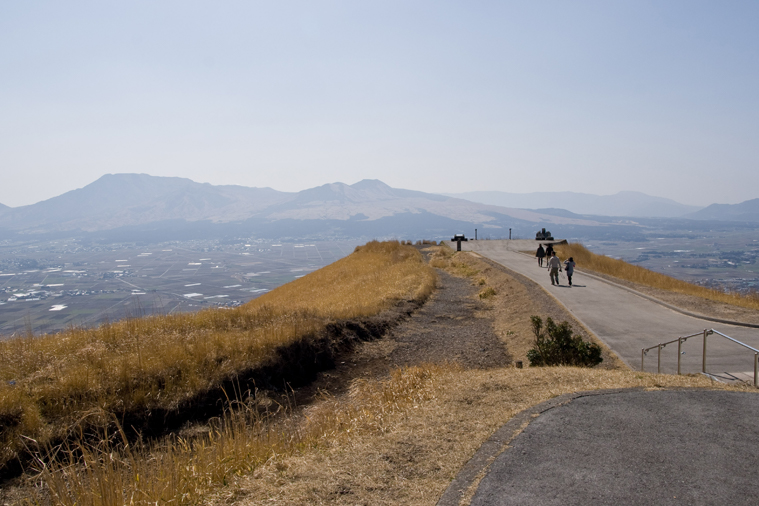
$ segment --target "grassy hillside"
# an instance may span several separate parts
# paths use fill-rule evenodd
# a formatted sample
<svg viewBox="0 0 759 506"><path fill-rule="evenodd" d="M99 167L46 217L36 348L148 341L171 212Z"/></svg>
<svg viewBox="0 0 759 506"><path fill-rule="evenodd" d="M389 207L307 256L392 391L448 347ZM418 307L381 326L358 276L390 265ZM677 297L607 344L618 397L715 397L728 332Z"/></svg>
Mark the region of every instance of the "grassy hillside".
<svg viewBox="0 0 759 506"><path fill-rule="evenodd" d="M242 307L231 310L207 310L196 313L133 319L89 329L72 329L60 334L34 338L18 338L0 343L0 463L4 464L26 447L43 447L49 442L66 440L68 435L88 427L105 426L113 420L149 418L155 412L165 414L239 376L264 367L276 367L282 349L297 345L288 358L297 362L297 353L314 341L323 338L328 325L341 320L365 318L379 313L401 300L423 301L432 291L436 281L435 272L424 264L420 253L412 247L393 242L372 242L339 261L279 288Z"/></svg>
<svg viewBox="0 0 759 506"><path fill-rule="evenodd" d="M699 286L616 259L592 253L581 244L560 244L555 246L556 253L563 261L572 256L579 268L612 276L655 288L699 297L717 302L730 304L751 309L759 309L759 298L735 293L727 293Z"/></svg>
<svg viewBox="0 0 759 506"><path fill-rule="evenodd" d="M489 436L519 411L563 393L604 388L694 387L754 391L749 386L721 386L702 376L657 375L631 371L619 362L609 360L611 369L560 367L466 369L454 363L426 364L391 370L389 375L355 376L345 394L323 394L312 404L302 409L288 410L293 416L267 418L260 408L277 405L263 394L234 404L224 415L188 432L178 432L149 443L134 442L124 446L118 422L102 429L98 439L71 439L36 477L29 480L39 492L27 487L13 497L33 497L33 503L97 506L131 504L210 504L214 505L293 504L387 504L434 505L455 475ZM437 279L416 250L393 243L373 243L340 262L274 291L244 309L251 311L282 305L306 320L328 325L342 318L368 317L402 299L425 300ZM548 310L519 281L475 256L442 248L432 255L432 264L475 285L472 297L487 304L476 317L492 321L494 331L517 359L529 345L529 315ZM392 335L381 342L367 343L362 347L394 346ZM417 317L406 322L410 327L419 326ZM14 503L3 494L0 488L0 502ZM430 332L418 328L421 339Z"/></svg>

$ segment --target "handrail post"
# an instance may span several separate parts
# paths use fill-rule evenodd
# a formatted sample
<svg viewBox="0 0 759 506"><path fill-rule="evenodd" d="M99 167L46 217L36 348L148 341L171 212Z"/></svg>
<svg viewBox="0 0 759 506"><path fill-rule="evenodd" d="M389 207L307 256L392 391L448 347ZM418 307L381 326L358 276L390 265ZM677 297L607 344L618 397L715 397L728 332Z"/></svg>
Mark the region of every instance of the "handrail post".
<svg viewBox="0 0 759 506"><path fill-rule="evenodd" d="M686 336L681 336L673 340L664 342L648 348L641 348L641 371L645 371L645 358L647 352L657 348L657 373L662 375L662 365L661 363L662 349L668 345L678 342L677 375L682 374L682 356L684 353L682 350L682 344L689 339L697 336L702 335L703 339L702 373L708 375L707 370L707 359L708 337L712 333L720 336L727 340L743 347L754 353L754 386L759 389L759 349L748 345L740 341L718 331L712 328Z"/></svg>
<svg viewBox="0 0 759 506"><path fill-rule="evenodd" d="M658 360L657 373L660 374L661 374L661 354L662 346L660 343L658 346Z"/></svg>

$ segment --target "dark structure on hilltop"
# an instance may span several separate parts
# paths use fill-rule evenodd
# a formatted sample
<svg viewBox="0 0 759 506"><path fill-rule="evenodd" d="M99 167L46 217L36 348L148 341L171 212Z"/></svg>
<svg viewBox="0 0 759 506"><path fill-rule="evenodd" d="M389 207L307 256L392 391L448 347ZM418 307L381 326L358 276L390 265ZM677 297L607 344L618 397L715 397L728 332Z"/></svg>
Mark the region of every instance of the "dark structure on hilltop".
<svg viewBox="0 0 759 506"><path fill-rule="evenodd" d="M554 239L550 231L548 231L544 228L542 228L542 230L537 232L536 235L536 240L552 240Z"/></svg>

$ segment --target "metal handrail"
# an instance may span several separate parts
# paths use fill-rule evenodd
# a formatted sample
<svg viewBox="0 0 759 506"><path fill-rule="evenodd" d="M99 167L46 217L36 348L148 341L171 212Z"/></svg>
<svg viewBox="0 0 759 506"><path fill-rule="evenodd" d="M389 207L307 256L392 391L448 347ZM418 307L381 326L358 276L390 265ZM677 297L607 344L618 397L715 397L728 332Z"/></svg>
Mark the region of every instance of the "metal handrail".
<svg viewBox="0 0 759 506"><path fill-rule="evenodd" d="M676 339L647 348L643 348L641 352L641 371L644 371L644 360L647 352L653 349L658 349L658 360L657 373L661 373L661 350L669 344L677 342L678 344L677 375L681 374L681 351L682 343L691 338L701 335L703 339L702 373L706 374L707 338L709 335L716 334L754 352L754 386L759 388L759 350L718 331L714 329L704 329L702 332L680 337Z"/></svg>
<svg viewBox="0 0 759 506"><path fill-rule="evenodd" d="M642 349L641 358L641 370L644 371L644 359L647 352L655 348L658 348L658 363L657 372L661 374L661 350L667 345L678 341L678 352L677 375L681 374L681 351L682 343L693 337L703 335L703 332L699 332L694 334L686 336L681 336L676 339L647 348Z"/></svg>
<svg viewBox="0 0 759 506"><path fill-rule="evenodd" d="M715 333L727 339L748 349L756 353L759 353L759 349L754 348L739 341L718 331L714 329L710 329L709 334Z"/></svg>

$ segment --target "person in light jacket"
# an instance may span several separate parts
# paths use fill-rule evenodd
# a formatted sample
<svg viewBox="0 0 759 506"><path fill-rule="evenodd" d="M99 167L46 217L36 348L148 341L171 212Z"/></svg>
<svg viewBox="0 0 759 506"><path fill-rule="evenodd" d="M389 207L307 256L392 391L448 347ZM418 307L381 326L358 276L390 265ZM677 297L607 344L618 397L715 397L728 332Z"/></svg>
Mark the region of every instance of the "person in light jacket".
<svg viewBox="0 0 759 506"><path fill-rule="evenodd" d="M572 279L573 271L576 265L573 259L573 257L571 257L566 261L564 263L564 267L568 281L569 286L572 286Z"/></svg>
<svg viewBox="0 0 759 506"><path fill-rule="evenodd" d="M561 270L561 262L554 251L552 251L551 256L547 263L547 266L551 280L552 285L559 285L559 279L558 274Z"/></svg>

